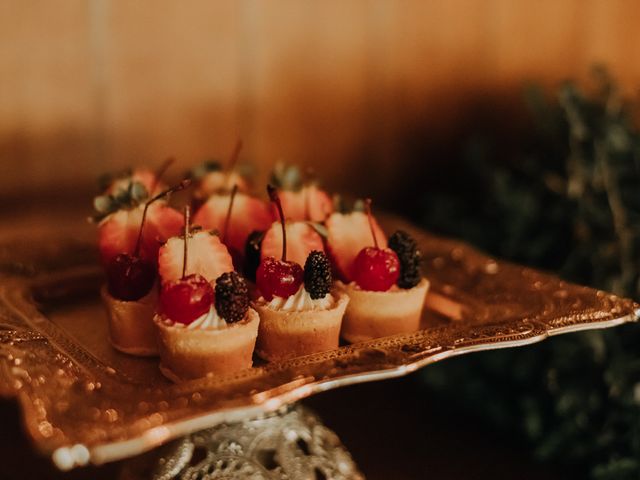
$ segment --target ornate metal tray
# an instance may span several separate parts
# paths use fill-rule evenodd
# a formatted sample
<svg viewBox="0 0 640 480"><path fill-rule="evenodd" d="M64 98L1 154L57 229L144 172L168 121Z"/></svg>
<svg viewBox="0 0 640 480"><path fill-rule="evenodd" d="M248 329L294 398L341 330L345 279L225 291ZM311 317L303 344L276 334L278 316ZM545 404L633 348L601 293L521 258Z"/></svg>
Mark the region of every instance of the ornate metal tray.
<svg viewBox="0 0 640 480"><path fill-rule="evenodd" d="M425 255L424 269L432 285L423 319L423 331L342 347L337 350L276 364L261 364L237 374L173 385L160 376L156 360L130 357L113 350L108 343L106 318L97 294L102 278L92 244L62 239L40 242L35 238L0 246L0 395L18 397L26 428L38 448L64 470L90 462L101 463L136 455L173 439L224 422L232 422L259 416L318 392L351 384L405 375L436 361L469 352L529 344L559 333L612 326L638 320L639 304L601 291L569 284L547 274L492 259L459 242L443 239L419 230L398 219L387 217L383 222L386 229L404 228L416 236Z"/></svg>

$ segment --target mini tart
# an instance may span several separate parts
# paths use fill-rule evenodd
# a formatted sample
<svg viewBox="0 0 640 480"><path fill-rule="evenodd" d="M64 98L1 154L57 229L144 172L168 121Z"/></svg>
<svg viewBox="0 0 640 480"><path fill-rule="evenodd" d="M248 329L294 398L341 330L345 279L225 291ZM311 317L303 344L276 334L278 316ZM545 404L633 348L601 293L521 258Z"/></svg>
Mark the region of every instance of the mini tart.
<svg viewBox="0 0 640 480"><path fill-rule="evenodd" d="M166 377L175 382L204 377L210 374L224 374L252 367L252 357L258 332L259 317L256 311L249 308L244 319L238 322L227 324L226 328L218 328L188 329L181 325L174 324L158 313L154 318L158 331L160 358L160 370Z"/></svg>
<svg viewBox="0 0 640 480"><path fill-rule="evenodd" d="M260 324L256 352L262 359L269 361L280 361L300 356L336 349L339 344L339 336L342 320L350 298L346 294L339 292L334 292L335 303L330 309L313 309L301 311L285 311L269 307L264 301L254 302L253 306L260 315Z"/></svg>
<svg viewBox="0 0 640 480"><path fill-rule="evenodd" d="M383 292L362 290L353 283L347 284L338 283L339 287L351 298L346 311L342 326L341 336L350 343L355 343L396 334L413 332L419 330L424 300L430 284L424 277L417 286L409 289L395 289Z"/></svg>
<svg viewBox="0 0 640 480"><path fill-rule="evenodd" d="M106 309L109 321L110 339L112 346L118 350L128 354L139 356L154 356L158 354L157 341L157 333L153 320L158 300L157 286L153 287L147 295L136 301L125 301L117 299L110 294L106 285L101 288L102 299Z"/></svg>

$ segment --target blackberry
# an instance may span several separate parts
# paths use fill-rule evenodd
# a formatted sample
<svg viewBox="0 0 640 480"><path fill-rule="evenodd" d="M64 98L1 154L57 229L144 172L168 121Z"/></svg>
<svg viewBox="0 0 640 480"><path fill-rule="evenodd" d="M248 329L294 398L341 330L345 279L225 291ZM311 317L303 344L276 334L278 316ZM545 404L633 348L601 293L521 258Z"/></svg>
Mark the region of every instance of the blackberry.
<svg viewBox="0 0 640 480"><path fill-rule="evenodd" d="M310 295L312 299L318 299L322 298L329 293L332 283L332 278L331 265L327 257L323 252L314 250L307 257L304 268L304 288Z"/></svg>
<svg viewBox="0 0 640 480"><path fill-rule="evenodd" d="M259 266L261 258L260 251L261 253L261 244L265 234L265 232L255 230L249 235L245 244L244 261L244 267L243 271L245 276L252 281L255 282L256 271Z"/></svg>
<svg viewBox="0 0 640 480"><path fill-rule="evenodd" d="M241 320L244 318L249 306L249 292L247 284L243 277L236 272L227 272L217 278L215 288L215 307L219 316L229 323L233 323Z"/></svg>
<svg viewBox="0 0 640 480"><path fill-rule="evenodd" d="M398 279L397 284L400 288L407 289L414 287L420 282L422 276L420 270L421 254L414 239L407 233L399 229L388 239L388 247L395 251L400 261L400 275Z"/></svg>

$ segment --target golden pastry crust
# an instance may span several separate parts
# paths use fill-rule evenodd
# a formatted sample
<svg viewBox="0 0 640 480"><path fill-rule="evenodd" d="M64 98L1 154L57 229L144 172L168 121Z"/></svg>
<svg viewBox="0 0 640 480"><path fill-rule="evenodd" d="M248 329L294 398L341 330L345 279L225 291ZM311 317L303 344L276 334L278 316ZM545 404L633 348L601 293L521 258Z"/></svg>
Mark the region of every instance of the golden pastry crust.
<svg viewBox="0 0 640 480"><path fill-rule="evenodd" d="M256 349L256 353L262 358L269 361L280 361L296 357L338 348L339 342L339 334L343 316L349 300L346 294L338 292L333 294L336 298L335 304L329 309L323 310L289 311L276 310L258 302L253 305L258 312L261 319Z"/></svg>
<svg viewBox="0 0 640 480"><path fill-rule="evenodd" d="M340 283L339 286L351 299L346 310L342 326L341 336L350 343L355 343L402 333L410 333L419 329L424 302L429 286L428 280L423 278L419 284L410 289L401 289L382 292L368 291L357 288L353 283L346 285Z"/></svg>
<svg viewBox="0 0 640 480"><path fill-rule="evenodd" d="M196 329L192 330L166 322L160 315L156 315L154 320L158 330L159 346L161 360L160 369L164 375L173 381L178 381L199 378L212 374L224 374L252 367L252 357L257 337L260 320L256 311L250 308L243 320L230 324L226 328L216 329Z"/></svg>
<svg viewBox="0 0 640 480"><path fill-rule="evenodd" d="M157 332L153 320L158 300L158 295L156 286L144 297L136 301L123 301L115 298L109 293L106 284L101 289L102 299L106 309L109 321L110 339L112 346L118 350L128 354L139 356L154 356L158 354L157 341Z"/></svg>

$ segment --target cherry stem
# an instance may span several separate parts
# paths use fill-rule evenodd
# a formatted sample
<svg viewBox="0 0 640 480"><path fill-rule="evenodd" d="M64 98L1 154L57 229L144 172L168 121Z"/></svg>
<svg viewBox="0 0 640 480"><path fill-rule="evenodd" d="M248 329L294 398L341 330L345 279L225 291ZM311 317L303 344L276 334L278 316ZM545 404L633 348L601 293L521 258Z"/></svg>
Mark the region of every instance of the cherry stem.
<svg viewBox="0 0 640 480"><path fill-rule="evenodd" d="M283 243L282 252L282 261L286 263L286 248L287 244L286 239L286 231L284 214L279 196L278 196L276 188L269 184L267 187L267 191L271 202L275 203L279 214L282 228Z"/></svg>
<svg viewBox="0 0 640 480"><path fill-rule="evenodd" d="M308 185L303 187L304 191L304 212L305 220L310 220L309 201L309 189Z"/></svg>
<svg viewBox="0 0 640 480"><path fill-rule="evenodd" d="M369 225L374 242L374 245L377 250L379 247L377 239L375 233L373 224L373 220L371 210L371 205L372 201L369 197L365 201L366 212L367 214Z"/></svg>
<svg viewBox="0 0 640 480"><path fill-rule="evenodd" d="M305 171L305 179L303 187L304 191L304 212L305 220L310 220L309 199L309 189L315 176L315 170L311 167L307 167Z"/></svg>
<svg viewBox="0 0 640 480"><path fill-rule="evenodd" d="M175 161L175 157L169 157L157 168L154 174L154 180L152 185L150 195L161 180L164 175L168 169Z"/></svg>
<svg viewBox="0 0 640 480"><path fill-rule="evenodd" d="M305 169L304 174L304 185L308 185L312 183L316 180L316 174L314 168L310 166L309 166Z"/></svg>
<svg viewBox="0 0 640 480"><path fill-rule="evenodd" d="M227 233L228 233L231 216L234 201L238 188L237 184L234 185L230 194L230 199L226 217L225 219L222 237L222 242L224 243L227 237Z"/></svg>
<svg viewBox="0 0 640 480"><path fill-rule="evenodd" d="M241 149L242 149L243 143L241 139L238 139L235 145L230 158L229 162L227 166L227 172L229 172L233 171L238 160Z"/></svg>
<svg viewBox="0 0 640 480"><path fill-rule="evenodd" d="M146 202L144 208L140 227L136 244L134 251L134 256L138 257L140 251L143 233L143 229L146 219L148 209L151 204L160 199L171 193L181 190L187 187L191 184L191 180L187 179L172 187L158 194Z"/></svg>
<svg viewBox="0 0 640 480"><path fill-rule="evenodd" d="M188 250L187 245L188 241L190 220L191 214L191 210L189 205L184 206L184 218L185 216L184 232L183 258L182 279L186 277L187 260Z"/></svg>

